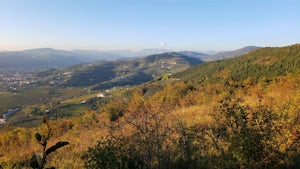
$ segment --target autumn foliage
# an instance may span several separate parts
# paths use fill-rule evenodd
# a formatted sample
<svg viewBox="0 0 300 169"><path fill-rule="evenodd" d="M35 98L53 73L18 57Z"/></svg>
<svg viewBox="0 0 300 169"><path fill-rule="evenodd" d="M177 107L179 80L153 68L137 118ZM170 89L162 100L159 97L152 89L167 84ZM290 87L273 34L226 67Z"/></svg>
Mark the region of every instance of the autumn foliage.
<svg viewBox="0 0 300 169"><path fill-rule="evenodd" d="M227 168L300 168L300 90L299 47L292 46L280 49L261 49L237 59L211 63L201 67L197 67L177 75L177 78L163 79L142 84L125 95L112 96L109 101L86 112L81 116L49 121L52 128L52 135L49 145L53 145L60 140L67 140L71 144L62 148L47 157L47 166L53 166L59 168L131 168L160 169ZM9 126L1 130L0 141L0 165L5 168L30 168L30 159L33 153L39 150L34 134L42 130L42 126L28 129ZM292 56L296 56L285 62L280 62ZM265 58L258 56L266 54Z"/></svg>

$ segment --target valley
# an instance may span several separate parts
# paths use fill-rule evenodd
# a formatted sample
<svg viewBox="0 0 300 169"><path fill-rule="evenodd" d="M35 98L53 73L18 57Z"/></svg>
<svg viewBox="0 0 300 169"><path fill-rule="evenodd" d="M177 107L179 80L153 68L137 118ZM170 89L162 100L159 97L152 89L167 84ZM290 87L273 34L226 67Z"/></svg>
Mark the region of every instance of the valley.
<svg viewBox="0 0 300 169"><path fill-rule="evenodd" d="M39 151L36 139L36 133L43 133L47 125L51 126L51 144L58 141L67 141L71 144L65 146L47 158L47 166L54 166L58 168L98 168L106 165L115 168L122 166L127 169L130 164L135 168L212 168L238 168L246 166L255 167L295 168L299 167L300 111L300 75L300 48L298 44L284 47L260 48L234 58L205 62L201 59L178 53L171 52L123 60L94 62L56 69L51 69L34 72L4 72L1 77L0 109L2 118L1 122L0 151L0 165L8 168L15 166L22 168L29 168L33 161L32 154Z"/></svg>
<svg viewBox="0 0 300 169"><path fill-rule="evenodd" d="M166 74L170 75L195 65L203 63L201 60L176 53L165 53L163 54L151 55L144 58L133 58L124 60L110 61L104 61L78 65L57 69L53 69L37 71L2 71L0 82L1 91L0 100L1 104L0 109L0 115L4 116L7 111L19 106L21 110L9 117L3 118L3 122L14 125L25 126L40 124L37 121L41 119L42 115L49 114L53 119L57 116L63 117L74 116L80 114L84 114L84 111L92 109L94 103L97 98L97 93L106 93L110 90L114 91L123 89L132 90L132 87L143 83L162 78ZM58 102L63 104L57 106L57 108L61 107L63 109L54 113L45 111L49 109L47 105L53 102ZM79 99L75 102L69 101L82 97L86 98ZM78 113L69 113L69 111L74 111L73 106ZM42 109L39 107L45 107Z"/></svg>

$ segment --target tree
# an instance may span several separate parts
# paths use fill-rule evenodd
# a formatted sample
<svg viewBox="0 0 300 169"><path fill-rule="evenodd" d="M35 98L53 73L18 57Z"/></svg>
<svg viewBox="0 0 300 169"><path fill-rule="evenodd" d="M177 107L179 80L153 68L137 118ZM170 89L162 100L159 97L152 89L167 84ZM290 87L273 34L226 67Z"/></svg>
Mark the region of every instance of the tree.
<svg viewBox="0 0 300 169"><path fill-rule="evenodd" d="M69 142L62 142L60 141L55 144L55 145L48 148L47 147L48 142L51 137L51 129L48 121L46 117L43 118L43 122L45 125L45 130L43 134L37 133L36 132L35 137L39 144L43 147L42 152L37 153L33 154L33 155L30 162L30 166L34 169L44 169L46 165L48 155L54 152L58 149L64 146L69 144ZM50 167L50 169L52 169L55 167Z"/></svg>

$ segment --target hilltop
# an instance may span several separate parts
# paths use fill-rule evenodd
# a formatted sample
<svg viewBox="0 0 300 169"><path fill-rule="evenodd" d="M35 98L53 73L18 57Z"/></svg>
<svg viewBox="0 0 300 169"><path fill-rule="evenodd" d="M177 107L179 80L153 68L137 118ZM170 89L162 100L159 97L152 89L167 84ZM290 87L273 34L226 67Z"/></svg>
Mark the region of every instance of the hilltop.
<svg viewBox="0 0 300 169"><path fill-rule="evenodd" d="M90 64L84 64L70 67L58 70L47 71L39 73L41 77L46 75L46 81L40 83L46 83L50 81L57 85L62 86L70 86L74 87L83 86L93 86L94 89L106 89L114 87L132 85L136 85L144 83L160 77L165 73L169 73L173 74L186 69L192 66L203 63L202 61L196 58L190 57L180 54L174 52L152 55L143 58L139 58L122 60L113 61L97 62Z"/></svg>

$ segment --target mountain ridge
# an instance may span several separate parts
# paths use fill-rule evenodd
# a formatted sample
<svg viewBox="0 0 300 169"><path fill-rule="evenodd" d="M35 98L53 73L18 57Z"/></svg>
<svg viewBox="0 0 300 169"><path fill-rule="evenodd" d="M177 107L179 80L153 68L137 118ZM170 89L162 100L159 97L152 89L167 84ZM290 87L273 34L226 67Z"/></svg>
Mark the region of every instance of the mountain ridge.
<svg viewBox="0 0 300 169"><path fill-rule="evenodd" d="M259 49L262 47L254 46L245 46L245 47L235 50L229 51L219 52L215 54L214 54L208 59L213 60L221 60L223 59L235 57L243 55L257 49Z"/></svg>
<svg viewBox="0 0 300 169"><path fill-rule="evenodd" d="M133 52L129 50L117 50L107 51L85 50L76 49L72 50L63 50L47 47L45 48L40 48L30 49L18 51L4 51L0 52L0 58L2 62L0 64L0 69L17 70L27 69L34 70L44 69L59 68L78 64L89 63L100 61L111 60L125 59L132 58L139 58L146 57L150 55L166 53L171 52L175 52L165 49L157 48L149 49L145 49ZM238 55L244 54L254 49L255 48L248 49L247 47L233 51L227 52L223 52L213 55L207 54L202 52L186 51L179 51L175 53L185 55L190 57L199 58L207 62L208 61L220 60L222 56L225 58L234 57Z"/></svg>

